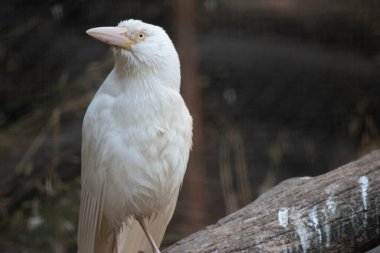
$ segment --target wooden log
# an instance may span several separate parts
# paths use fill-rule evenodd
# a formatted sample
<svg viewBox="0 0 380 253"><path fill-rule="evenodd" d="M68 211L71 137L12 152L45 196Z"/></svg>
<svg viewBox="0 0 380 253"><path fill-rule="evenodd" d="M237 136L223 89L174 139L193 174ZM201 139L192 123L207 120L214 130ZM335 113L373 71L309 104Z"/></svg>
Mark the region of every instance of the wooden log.
<svg viewBox="0 0 380 253"><path fill-rule="evenodd" d="M182 252L298 252L364 252L380 244L380 150L376 150L358 160L316 177L305 177L286 180L262 195L257 200L236 212L220 220L215 224L207 227L203 230L193 234L178 242L163 251L167 253Z"/></svg>

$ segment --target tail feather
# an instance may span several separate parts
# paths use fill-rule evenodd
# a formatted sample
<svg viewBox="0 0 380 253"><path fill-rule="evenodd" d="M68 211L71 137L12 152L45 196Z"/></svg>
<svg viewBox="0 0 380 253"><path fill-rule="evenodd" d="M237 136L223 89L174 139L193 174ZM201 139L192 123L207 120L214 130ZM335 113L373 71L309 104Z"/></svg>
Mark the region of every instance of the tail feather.
<svg viewBox="0 0 380 253"><path fill-rule="evenodd" d="M149 253L153 252L152 248L147 238L138 221L134 220L131 223L124 227L121 233L119 243L119 247L122 253L136 253L141 251L145 253ZM147 220L146 221L147 228L150 234L153 238L158 247L160 246L168 224L172 217L177 201L179 189L178 189L173 196L173 198L170 203L165 210L163 210L156 215Z"/></svg>

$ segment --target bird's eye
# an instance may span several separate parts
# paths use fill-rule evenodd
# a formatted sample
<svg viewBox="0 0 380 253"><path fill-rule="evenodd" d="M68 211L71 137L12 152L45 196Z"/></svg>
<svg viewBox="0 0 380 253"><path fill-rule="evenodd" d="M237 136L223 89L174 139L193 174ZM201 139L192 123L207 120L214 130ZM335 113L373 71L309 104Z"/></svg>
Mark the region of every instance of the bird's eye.
<svg viewBox="0 0 380 253"><path fill-rule="evenodd" d="M144 40L145 34L143 33L139 33L138 35L138 39L142 40L143 38Z"/></svg>

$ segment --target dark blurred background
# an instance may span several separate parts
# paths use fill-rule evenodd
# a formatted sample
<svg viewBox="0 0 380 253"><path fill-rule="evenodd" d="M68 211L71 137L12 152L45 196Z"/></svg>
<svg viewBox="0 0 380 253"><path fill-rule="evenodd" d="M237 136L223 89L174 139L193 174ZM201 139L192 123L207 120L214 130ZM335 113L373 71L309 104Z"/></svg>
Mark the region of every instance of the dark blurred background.
<svg viewBox="0 0 380 253"><path fill-rule="evenodd" d="M10 0L2 2L0 12L0 252L76 252L76 233L80 188L80 155L82 118L92 96L114 65L109 47L87 36L84 32L91 27L116 25L121 20L135 18L164 27L173 40L179 52L182 65L182 93L194 117L194 147L183 187L174 217L165 237L164 245L168 245L240 208L277 183L290 177L319 175L357 158L380 146L380 2L376 0L252 0L144 1L58 0L43 1Z"/></svg>

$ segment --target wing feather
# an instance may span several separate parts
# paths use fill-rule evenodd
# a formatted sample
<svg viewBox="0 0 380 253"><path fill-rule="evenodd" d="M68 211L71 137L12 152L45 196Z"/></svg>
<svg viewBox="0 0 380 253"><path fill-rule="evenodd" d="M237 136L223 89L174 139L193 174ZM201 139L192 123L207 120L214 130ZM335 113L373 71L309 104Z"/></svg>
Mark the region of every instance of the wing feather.
<svg viewBox="0 0 380 253"><path fill-rule="evenodd" d="M92 253L94 250L94 245L96 228L98 219L97 214L98 213L96 209L99 207L100 197L93 196L86 185L82 185L82 189L80 209L79 216L78 239L78 253Z"/></svg>
<svg viewBox="0 0 380 253"><path fill-rule="evenodd" d="M90 175L89 173L93 173L92 169L102 162L99 161L99 144L93 136L89 132L83 131L82 152L81 191L81 197L79 214L78 235L78 253L93 253L102 248L102 253L112 253L113 244L114 240L109 238L113 231L107 221L103 216L103 211L106 189L107 175L105 172L103 177L94 178L94 175ZM84 125L89 121L85 120ZM110 246L110 240L112 243ZM111 250L106 250L107 248Z"/></svg>

